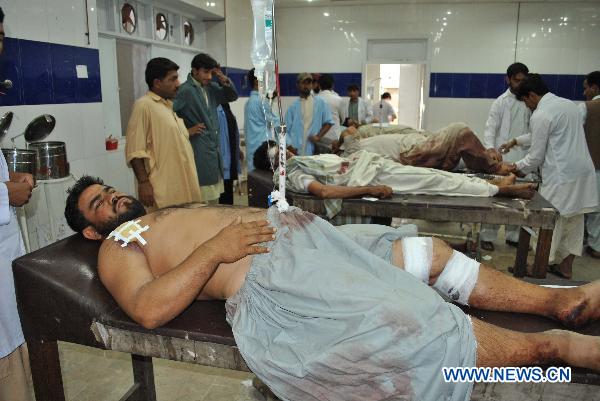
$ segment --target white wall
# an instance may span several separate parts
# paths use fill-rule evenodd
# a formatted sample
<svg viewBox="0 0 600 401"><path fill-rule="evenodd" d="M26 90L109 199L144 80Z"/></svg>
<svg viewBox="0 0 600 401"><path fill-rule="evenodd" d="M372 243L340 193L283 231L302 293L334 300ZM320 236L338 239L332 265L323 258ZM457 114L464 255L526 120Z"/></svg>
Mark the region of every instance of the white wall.
<svg viewBox="0 0 600 401"><path fill-rule="evenodd" d="M278 31L280 71L284 73L311 72L363 72L367 38L429 38L429 72L463 73L504 73L508 65L515 61L523 61L535 72L558 74L584 74L600 68L600 3L565 1L560 3L523 3L517 20L519 4L515 3L482 3L477 2L354 6L280 7L275 14ZM437 129L453 121L462 120L471 125L478 133L482 133L492 99L470 99L432 98L426 100L424 128ZM250 8L228 0L227 5L227 44L229 65L238 67L248 66L252 29ZM291 99L283 99L285 105L291 104ZM567 25L560 25L566 17Z"/></svg>
<svg viewBox="0 0 600 401"><path fill-rule="evenodd" d="M46 113L52 114L56 119L56 127L47 140L66 142L67 154L72 173L76 176L87 174L101 176L108 182L127 191L133 191L133 180L125 164L122 143L120 151L110 152L105 151L105 137L116 130L115 126L105 127L103 119L103 103L71 103L62 104L11 106L0 107L0 114L10 110L16 114L9 132L1 143L2 147L11 147L9 137L23 132L26 126L33 118ZM54 0L50 1L28 0L0 0L0 5L6 13L5 28L7 37L83 47L98 48L96 4L95 0L88 0L89 31L90 45L87 44L85 12L85 0ZM24 147L25 143L22 137L16 141L17 147Z"/></svg>

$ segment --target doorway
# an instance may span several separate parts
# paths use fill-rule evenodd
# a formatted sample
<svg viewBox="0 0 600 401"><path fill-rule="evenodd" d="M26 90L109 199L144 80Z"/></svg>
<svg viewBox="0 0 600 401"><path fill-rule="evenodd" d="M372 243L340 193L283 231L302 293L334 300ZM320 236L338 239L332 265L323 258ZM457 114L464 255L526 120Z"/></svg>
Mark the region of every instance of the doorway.
<svg viewBox="0 0 600 401"><path fill-rule="evenodd" d="M391 124L405 125L422 130L423 122L423 116L425 108L424 100L426 69L426 64L367 64L365 81L366 91L366 96L372 104L377 104L380 100L382 94L388 92L391 96L391 103L397 117ZM375 115L374 117L380 120L379 116Z"/></svg>
<svg viewBox="0 0 600 401"><path fill-rule="evenodd" d="M148 45L135 42L116 39L116 59L118 79L118 94L119 98L121 122L124 132L130 117L134 102L149 90L144 80L145 72L145 67L150 58L150 50Z"/></svg>

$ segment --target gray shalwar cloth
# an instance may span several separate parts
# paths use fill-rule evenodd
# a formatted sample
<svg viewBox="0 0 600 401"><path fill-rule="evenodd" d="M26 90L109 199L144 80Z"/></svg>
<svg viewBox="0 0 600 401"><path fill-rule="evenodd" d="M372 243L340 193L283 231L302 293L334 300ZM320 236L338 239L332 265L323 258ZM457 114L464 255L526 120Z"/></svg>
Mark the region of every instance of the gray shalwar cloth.
<svg viewBox="0 0 600 401"><path fill-rule="evenodd" d="M441 367L475 366L476 344L469 318L456 306L446 302L432 289L408 273L390 264L383 258L390 258L391 238L389 232L379 236L383 244L368 240L359 245L348 236L316 216L293 207L282 215L273 206L268 213L268 220L278 229L275 240L269 244L271 252L254 256L250 270L242 287L226 304L227 320L232 327L237 346L250 369L271 388L277 396L286 401L318 401L469 400L472 388L472 383L444 383ZM401 229L396 237L404 237ZM368 248L380 254L371 253Z"/></svg>

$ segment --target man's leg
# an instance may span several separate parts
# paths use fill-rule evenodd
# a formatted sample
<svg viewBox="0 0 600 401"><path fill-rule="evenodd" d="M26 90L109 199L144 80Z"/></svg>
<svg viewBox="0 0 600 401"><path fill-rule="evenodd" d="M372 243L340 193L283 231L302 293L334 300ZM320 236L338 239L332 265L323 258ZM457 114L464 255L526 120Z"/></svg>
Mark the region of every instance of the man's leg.
<svg viewBox="0 0 600 401"><path fill-rule="evenodd" d="M440 239L432 238L432 250L419 251L410 243L416 240L406 239L395 241L392 246L393 255L392 260L393 264L404 269L419 278L429 277L428 284L439 288L438 278L443 277L445 282L452 278L452 273L456 273L464 281L455 286L465 288L468 294L463 293L459 301L467 299L466 303L478 309L536 314L556 319L568 326L579 326L591 320L600 319L600 280L577 288L549 288L536 285L514 278L485 265L480 264L476 266L476 262L459 255ZM423 270L423 265L414 267L412 252L420 252L425 255L430 254L429 270ZM468 275L471 275L474 285L468 286ZM409 255L404 256L404 250ZM451 273L448 269L456 270Z"/></svg>
<svg viewBox="0 0 600 401"><path fill-rule="evenodd" d="M26 343L21 345L10 354L0 359L0 400L21 401L31 401L34 399L32 394L31 373L29 365L29 360Z"/></svg>
<svg viewBox="0 0 600 401"><path fill-rule="evenodd" d="M572 266L575 256L581 256L583 247L584 214L566 218L560 215L557 220L552 241L550 255L550 271L555 274L568 279L572 278Z"/></svg>
<svg viewBox="0 0 600 401"><path fill-rule="evenodd" d="M600 212L593 213L588 213L586 216L586 220L585 224L588 236L587 239L587 244L588 246L587 251L592 257L596 258L600 258ZM600 170L596 170L596 176L598 185L599 195L600 193Z"/></svg>
<svg viewBox="0 0 600 401"><path fill-rule="evenodd" d="M481 224L480 234L479 232L481 244L482 249L489 251L494 251L494 246L493 244L497 238L498 231L500 226L493 224Z"/></svg>
<svg viewBox="0 0 600 401"><path fill-rule="evenodd" d="M516 247L518 246L519 236L520 230L520 226L512 225L505 225L505 242L510 245Z"/></svg>
<svg viewBox="0 0 600 401"><path fill-rule="evenodd" d="M600 337L587 336L563 330L554 330L538 333L523 333L500 328L474 318L472 318L473 329L477 342L477 367L491 367L537 365L543 365L562 362L572 366L600 370Z"/></svg>

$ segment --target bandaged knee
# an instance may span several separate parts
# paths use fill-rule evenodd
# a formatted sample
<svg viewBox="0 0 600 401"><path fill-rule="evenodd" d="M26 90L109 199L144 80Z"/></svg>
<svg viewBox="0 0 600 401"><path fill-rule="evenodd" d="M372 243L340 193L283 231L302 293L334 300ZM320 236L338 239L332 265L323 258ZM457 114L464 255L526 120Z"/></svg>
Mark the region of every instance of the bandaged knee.
<svg viewBox="0 0 600 401"><path fill-rule="evenodd" d="M433 245L431 237L408 237L401 240L404 263L404 270L428 285L429 280L433 254Z"/></svg>
<svg viewBox="0 0 600 401"><path fill-rule="evenodd" d="M453 253L442 272L435 282L434 287L450 298L453 301L463 305L468 305L468 300L477 282L480 264L474 260L457 251L453 251Z"/></svg>

